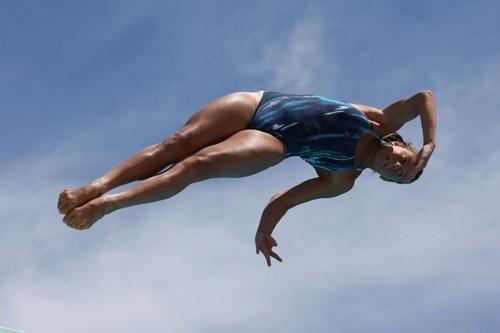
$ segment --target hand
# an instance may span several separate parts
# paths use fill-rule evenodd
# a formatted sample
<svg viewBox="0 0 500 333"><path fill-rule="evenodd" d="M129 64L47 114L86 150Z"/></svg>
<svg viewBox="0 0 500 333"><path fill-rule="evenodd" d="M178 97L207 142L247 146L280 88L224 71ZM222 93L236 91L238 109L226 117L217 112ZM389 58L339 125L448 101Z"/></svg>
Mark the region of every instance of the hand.
<svg viewBox="0 0 500 333"><path fill-rule="evenodd" d="M407 181L409 181L413 180L417 173L425 168L433 152L435 145L433 144L427 144L422 147L422 149L418 152L416 161L405 177Z"/></svg>
<svg viewBox="0 0 500 333"><path fill-rule="evenodd" d="M263 254L266 260L268 266L271 267L271 257L272 257L282 263L282 260L277 253L273 252L272 248L278 245L275 240L272 236L263 232L257 232L255 237L256 253L259 254L259 250Z"/></svg>

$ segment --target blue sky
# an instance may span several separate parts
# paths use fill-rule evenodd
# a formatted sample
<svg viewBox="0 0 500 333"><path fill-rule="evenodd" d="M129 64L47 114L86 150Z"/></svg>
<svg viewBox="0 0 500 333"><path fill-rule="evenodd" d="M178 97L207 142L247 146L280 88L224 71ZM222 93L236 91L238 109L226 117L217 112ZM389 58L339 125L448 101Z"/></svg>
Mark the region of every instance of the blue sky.
<svg viewBox="0 0 500 333"><path fill-rule="evenodd" d="M500 49L496 32L500 30L500 5L493 1L460 2L456 1L258 1L81 1L0 1L0 139L3 148L0 169L0 325L32 332L135 332L139 329L184 332L254 332L260 330L283 332L323 331L346 332L494 332L500 329L497 311L500 301L500 228L496 211L500 186L498 142ZM255 253L253 238L262 210L272 195L314 176L313 169L294 157L266 171L243 179L217 179L195 184L169 200L114 212L85 233L66 228L55 208L60 190L86 183L145 146L157 142L180 127L190 115L213 98L233 91L261 89L317 94L380 107L425 88L433 90L438 106L438 148L420 180L410 186L388 184L365 171L352 191L340 197L313 201L290 210L274 231L284 262L269 269ZM404 127L401 133L419 146L422 140L418 120Z"/></svg>

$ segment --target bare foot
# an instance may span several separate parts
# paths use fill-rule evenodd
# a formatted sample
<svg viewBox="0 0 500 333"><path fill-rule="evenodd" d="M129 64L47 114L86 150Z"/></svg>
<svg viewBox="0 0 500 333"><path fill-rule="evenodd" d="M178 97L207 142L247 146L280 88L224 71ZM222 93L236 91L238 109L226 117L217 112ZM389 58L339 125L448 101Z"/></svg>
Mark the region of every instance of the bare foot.
<svg viewBox="0 0 500 333"><path fill-rule="evenodd" d="M105 196L101 196L88 202L82 206L75 208L65 215L63 220L68 226L72 228L81 230L90 228L94 223L103 217L106 213L106 200Z"/></svg>
<svg viewBox="0 0 500 333"><path fill-rule="evenodd" d="M78 188L66 189L60 193L58 203L58 209L61 214L66 214L73 209L82 205L97 197L98 197L104 193L103 186L96 182L93 182L86 185L82 186Z"/></svg>

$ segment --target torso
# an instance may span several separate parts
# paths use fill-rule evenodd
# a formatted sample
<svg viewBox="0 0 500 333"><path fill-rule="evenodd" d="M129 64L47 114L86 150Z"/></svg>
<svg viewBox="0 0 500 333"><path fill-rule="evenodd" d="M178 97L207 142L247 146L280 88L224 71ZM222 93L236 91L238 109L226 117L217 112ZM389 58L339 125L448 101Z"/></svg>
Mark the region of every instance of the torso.
<svg viewBox="0 0 500 333"><path fill-rule="evenodd" d="M349 103L316 95L298 95L268 92L260 103L257 111L248 128L261 130L274 136L283 142L288 148L287 156L299 156L311 165L331 171L348 170L356 169L355 155L358 151L357 147L358 142L363 143L366 139L365 132L373 132L372 126L376 126L377 122L371 120L363 107L358 108ZM255 97L261 99L263 92L256 92Z"/></svg>
<svg viewBox="0 0 500 333"><path fill-rule="evenodd" d="M383 111L379 109L371 106L361 104L353 103L349 103L357 109L363 113L369 120L373 128L377 135L382 136L382 133L379 133L380 124L382 120ZM248 93L253 97L255 103L255 107L257 107L261 101L265 90L261 90L257 91Z"/></svg>

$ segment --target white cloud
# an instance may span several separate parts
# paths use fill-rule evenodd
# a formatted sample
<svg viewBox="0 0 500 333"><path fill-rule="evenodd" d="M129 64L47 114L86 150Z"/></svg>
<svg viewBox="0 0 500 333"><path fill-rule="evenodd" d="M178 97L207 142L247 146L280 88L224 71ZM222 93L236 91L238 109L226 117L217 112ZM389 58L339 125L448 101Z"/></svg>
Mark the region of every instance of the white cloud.
<svg viewBox="0 0 500 333"><path fill-rule="evenodd" d="M316 91L322 88L326 85L332 85L335 68L332 59L329 59L327 49L325 46L325 23L322 15L310 8L304 14L300 19L295 22L289 34L285 35L284 39L273 42L269 42L262 46L263 60L257 63L252 71L261 75L271 75L273 80L272 84L278 89L297 92L306 91Z"/></svg>
<svg viewBox="0 0 500 333"><path fill-rule="evenodd" d="M88 232L76 232L65 227L55 209L58 192L66 186L82 181L82 175L118 159L116 151L103 149L101 145L119 141L120 135L136 128L139 105L111 129L100 124L63 142L42 156L26 156L2 167L0 174L0 219L2 227L0 247L0 267L0 324L33 332L62 332L168 330L179 332L222 331L254 332L258 330L295 331L336 329L340 331L404 331L435 331L436 315L441 315L440 326L459 333L463 322L477 323L474 313L495 305L500 293L498 261L500 228L497 223L496 209L500 176L493 171L500 160L495 148L477 159L475 154L457 164L456 157L472 138L463 137L464 125L485 126L482 135L495 139L495 129L485 124L498 118L471 118L466 111L478 103L493 105L498 101L492 89L499 82L485 73L462 83L460 89L449 89L445 84L436 91L440 104L438 149L421 181L408 187L383 183L375 176L362 176L354 190L339 198L315 201L292 209L277 228L278 252L286 261L268 270L262 258L255 255L253 237L262 208L272 194L312 176L312 169L296 159L291 159L263 173L244 179L209 181L191 186L174 198L154 204L126 209L106 217ZM287 90L315 90L320 68L333 68L321 53L322 25L306 14L294 27L288 39L272 46L266 59L278 85ZM280 58L271 54L280 49L288 51L290 58ZM169 105L182 105L173 95ZM453 321L447 313L462 317Z"/></svg>
<svg viewBox="0 0 500 333"><path fill-rule="evenodd" d="M499 292L498 279L500 272L494 264L499 256L497 242L500 230L494 223L494 192L500 182L500 177L495 176L484 182L481 175L490 164L500 162L492 156L466 173L459 183L448 177L431 172L419 183L408 187L382 183L375 177L363 177L353 192L335 199L321 200L298 207L288 213L277 229L278 251L286 261L270 269L254 254L253 235L261 210L271 194L312 175L310 168L295 159L253 177L228 181L216 180L193 185L173 199L152 205L130 208L108 216L89 232L76 232L65 228L55 210L56 193L65 186L55 175L79 164L82 155L66 153L79 142L76 138L34 162L28 158L2 171L2 203L1 218L4 231L1 248L1 261L10 263L0 282L2 324L34 332L82 332L94 329L128 332L144 329L171 329L180 332L191 332L244 327L243 331L268 328L291 330L291 316L299 318L305 328L316 320L326 325L334 321L339 329L347 330L379 327L381 331L391 325L397 315L402 325L418 325L414 318L430 309L452 309L458 301L473 304ZM400 297L413 299L410 307L402 307ZM437 165L447 163L436 154ZM436 198L429 202L430 192ZM477 192L484 196L477 201Z"/></svg>

